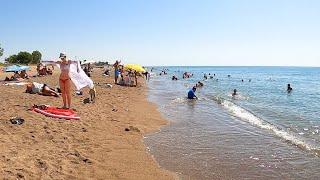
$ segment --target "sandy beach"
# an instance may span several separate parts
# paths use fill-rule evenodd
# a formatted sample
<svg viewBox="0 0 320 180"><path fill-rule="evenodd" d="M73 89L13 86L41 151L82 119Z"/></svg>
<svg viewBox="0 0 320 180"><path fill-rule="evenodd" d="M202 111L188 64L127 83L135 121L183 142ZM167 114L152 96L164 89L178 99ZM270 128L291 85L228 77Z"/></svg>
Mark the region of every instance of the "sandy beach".
<svg viewBox="0 0 320 180"><path fill-rule="evenodd" d="M83 99L89 97L87 88L82 96L72 95L72 104L81 118L80 120L64 120L51 118L28 110L34 104L47 104L62 107L62 98L50 97L24 93L26 86L12 86L0 85L1 112L0 121L0 178L5 179L176 179L175 174L160 168L151 155L147 153L146 148L142 141L143 134L155 131L168 122L161 117L155 105L146 100L146 87L143 79L139 79L139 87L124 87L115 85L111 88L107 88L104 84L109 83L113 84L113 78L102 76L102 69L94 69L92 77L95 83L100 83L96 86L97 98L95 104L84 104ZM55 70L53 76L37 77L26 81L33 82L45 83L52 87L57 87L59 70ZM21 125L10 124L9 118L19 116L26 121ZM9 74L0 72L0 80ZM131 131L124 131L128 127Z"/></svg>

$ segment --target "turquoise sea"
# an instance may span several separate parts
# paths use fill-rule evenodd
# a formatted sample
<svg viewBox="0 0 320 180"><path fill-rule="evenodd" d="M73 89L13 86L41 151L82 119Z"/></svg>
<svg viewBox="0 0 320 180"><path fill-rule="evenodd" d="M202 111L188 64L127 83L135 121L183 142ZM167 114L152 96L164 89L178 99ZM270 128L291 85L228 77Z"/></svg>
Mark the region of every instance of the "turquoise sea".
<svg viewBox="0 0 320 180"><path fill-rule="evenodd" d="M183 179L213 179L217 178L234 179L319 179L320 175L320 74L320 68L298 67L154 67L151 78L148 84L149 89L148 94L149 100L157 104L162 115L170 121L170 125L163 127L160 132L148 135L144 140L152 154L162 167L180 174ZM199 99L195 101L186 99L187 91L199 81L204 82L204 87L197 89L196 93ZM187 79L181 78L184 72L194 73L192 77ZM294 90L290 93L286 92L288 82ZM237 89L238 94L235 98L231 96L233 89ZM159 75L163 69L167 69L167 75ZM174 74L180 80L174 81L170 80ZM208 75L208 79L204 79L204 74Z"/></svg>

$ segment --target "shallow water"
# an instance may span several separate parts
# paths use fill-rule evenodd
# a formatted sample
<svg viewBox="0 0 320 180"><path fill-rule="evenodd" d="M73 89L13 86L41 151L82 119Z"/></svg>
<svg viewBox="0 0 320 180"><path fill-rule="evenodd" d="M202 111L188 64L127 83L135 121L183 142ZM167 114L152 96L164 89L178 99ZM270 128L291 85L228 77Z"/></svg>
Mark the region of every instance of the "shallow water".
<svg viewBox="0 0 320 180"><path fill-rule="evenodd" d="M320 121L320 102L320 68L257 67L169 67L168 76L154 76L149 82L149 99L157 104L163 115L171 121L171 125L162 128L160 132L147 136L144 141L161 166L181 174L184 179L210 179L215 178L238 179L318 179L320 172L320 163L318 155L320 151L320 137L319 133ZM197 89L198 101L190 101L185 98L187 92L197 81L202 80L204 73L216 74L213 79L204 80L205 87ZM192 78L182 80L182 74L185 70L195 74ZM289 95L286 91L286 84L290 82L294 90ZM240 95L233 99L231 93L233 89L237 89ZM179 81L170 81L173 74L178 75Z"/></svg>

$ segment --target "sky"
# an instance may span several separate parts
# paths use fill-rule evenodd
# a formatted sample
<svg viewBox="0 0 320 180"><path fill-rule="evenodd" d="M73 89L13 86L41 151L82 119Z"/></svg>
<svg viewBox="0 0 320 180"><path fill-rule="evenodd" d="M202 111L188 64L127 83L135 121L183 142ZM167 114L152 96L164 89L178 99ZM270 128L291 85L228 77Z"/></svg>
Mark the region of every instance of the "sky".
<svg viewBox="0 0 320 180"><path fill-rule="evenodd" d="M39 50L46 60L57 59L60 52L65 52L69 58L83 60L83 59L112 62L118 59L125 63L138 63L144 65L225 66L320 66L320 1L313 0L177 0L29 0L0 0L0 10L1 14L0 27L0 45L5 50L1 62L6 57L21 51L28 51Z"/></svg>

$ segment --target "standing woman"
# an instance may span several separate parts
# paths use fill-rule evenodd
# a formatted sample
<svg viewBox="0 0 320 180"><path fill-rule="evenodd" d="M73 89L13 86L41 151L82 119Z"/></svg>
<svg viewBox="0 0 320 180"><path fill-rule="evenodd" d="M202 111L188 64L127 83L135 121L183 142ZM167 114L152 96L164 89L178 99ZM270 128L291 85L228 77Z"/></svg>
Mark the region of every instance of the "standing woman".
<svg viewBox="0 0 320 180"><path fill-rule="evenodd" d="M67 60L66 55L65 53L60 53L60 57L59 55L60 60L56 62L48 61L43 61L41 62L55 64L60 66L61 72L59 78L59 83L61 91L61 93L63 101L63 107L64 109L68 109L71 108L71 86L70 69L70 65L72 64L76 64L77 68L77 72L79 73L79 66L77 61L75 61Z"/></svg>
<svg viewBox="0 0 320 180"><path fill-rule="evenodd" d="M59 83L62 95L63 103L63 108L67 109L71 108L71 79L69 74L70 70L70 65L74 63L78 63L75 61L67 60L66 55L67 54L62 53L61 52L59 57L61 61L59 61L56 63L60 65L61 73L59 79ZM79 68L77 64L77 70L79 73Z"/></svg>
<svg viewBox="0 0 320 180"><path fill-rule="evenodd" d="M66 54L62 53L61 52L59 57L61 61L59 61L56 63L60 65L61 72L59 78L59 85L61 90L63 102L63 108L66 109L70 108L71 104L71 79L69 75L70 66L71 62L66 60Z"/></svg>

